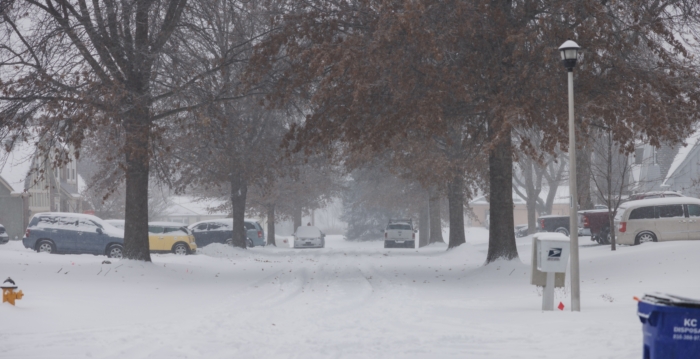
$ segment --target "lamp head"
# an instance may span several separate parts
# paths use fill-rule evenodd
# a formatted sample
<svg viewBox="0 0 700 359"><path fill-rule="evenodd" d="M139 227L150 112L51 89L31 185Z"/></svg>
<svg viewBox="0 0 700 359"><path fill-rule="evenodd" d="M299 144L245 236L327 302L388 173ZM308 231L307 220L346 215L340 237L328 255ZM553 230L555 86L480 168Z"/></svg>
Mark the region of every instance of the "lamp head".
<svg viewBox="0 0 700 359"><path fill-rule="evenodd" d="M573 71L573 69L576 65L578 53L580 46L575 42L571 40L568 40L562 44L559 48L562 60L564 65L569 71Z"/></svg>

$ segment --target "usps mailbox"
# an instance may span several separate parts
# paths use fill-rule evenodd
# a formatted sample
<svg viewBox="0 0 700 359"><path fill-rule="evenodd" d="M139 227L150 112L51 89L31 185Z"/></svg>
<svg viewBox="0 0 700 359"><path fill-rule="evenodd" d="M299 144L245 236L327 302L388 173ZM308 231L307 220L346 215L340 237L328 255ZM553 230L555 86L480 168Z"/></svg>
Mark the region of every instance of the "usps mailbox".
<svg viewBox="0 0 700 359"><path fill-rule="evenodd" d="M554 297L555 273L565 273L567 269L570 250L570 242L568 237L560 233L539 233L533 236L536 249L536 269L546 273L546 284L544 288L543 301L542 310L553 310L554 306Z"/></svg>

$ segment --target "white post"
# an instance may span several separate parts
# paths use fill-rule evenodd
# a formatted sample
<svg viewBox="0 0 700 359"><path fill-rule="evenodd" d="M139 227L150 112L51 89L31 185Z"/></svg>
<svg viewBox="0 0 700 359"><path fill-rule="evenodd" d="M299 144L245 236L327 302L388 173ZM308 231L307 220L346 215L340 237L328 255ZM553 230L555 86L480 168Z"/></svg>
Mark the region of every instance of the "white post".
<svg viewBox="0 0 700 359"><path fill-rule="evenodd" d="M553 311L554 307L554 296L555 276L555 272L546 272L546 284L544 288L543 295L542 311Z"/></svg>
<svg viewBox="0 0 700 359"><path fill-rule="evenodd" d="M569 129L569 166L570 170L569 174L570 192L570 217L571 269L571 301L572 311L580 311L580 288L579 265L578 229L577 216L578 207L577 194L576 171L576 149L575 134L574 111L574 103L573 68L568 70Z"/></svg>

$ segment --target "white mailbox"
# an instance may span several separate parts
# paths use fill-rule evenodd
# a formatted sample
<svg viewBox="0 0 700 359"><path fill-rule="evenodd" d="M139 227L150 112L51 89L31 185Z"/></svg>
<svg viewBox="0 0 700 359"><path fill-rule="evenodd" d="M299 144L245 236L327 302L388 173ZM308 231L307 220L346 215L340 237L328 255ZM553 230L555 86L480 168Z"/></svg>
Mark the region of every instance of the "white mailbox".
<svg viewBox="0 0 700 359"><path fill-rule="evenodd" d="M543 233L536 237L537 253L537 269L543 272L557 272L562 273L566 272L570 250L570 242L568 237L560 233Z"/></svg>
<svg viewBox="0 0 700 359"><path fill-rule="evenodd" d="M567 269L570 249L570 242L568 237L560 233L538 233L533 236L533 245L535 246L536 268L538 271L546 273L546 284L544 288L542 309L550 311L553 310L554 298L555 273L565 273ZM535 276L535 263L533 263L533 279Z"/></svg>

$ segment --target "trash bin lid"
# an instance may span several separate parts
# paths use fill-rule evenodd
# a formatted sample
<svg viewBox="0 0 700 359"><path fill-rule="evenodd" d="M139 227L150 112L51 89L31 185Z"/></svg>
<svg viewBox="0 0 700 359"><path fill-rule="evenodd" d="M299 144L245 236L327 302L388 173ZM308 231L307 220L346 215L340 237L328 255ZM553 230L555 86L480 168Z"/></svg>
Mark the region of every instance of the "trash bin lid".
<svg viewBox="0 0 700 359"><path fill-rule="evenodd" d="M663 293L655 292L650 294L646 294L641 300L649 303L663 305L696 308L700 309L700 300L694 299Z"/></svg>

